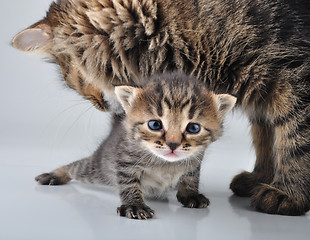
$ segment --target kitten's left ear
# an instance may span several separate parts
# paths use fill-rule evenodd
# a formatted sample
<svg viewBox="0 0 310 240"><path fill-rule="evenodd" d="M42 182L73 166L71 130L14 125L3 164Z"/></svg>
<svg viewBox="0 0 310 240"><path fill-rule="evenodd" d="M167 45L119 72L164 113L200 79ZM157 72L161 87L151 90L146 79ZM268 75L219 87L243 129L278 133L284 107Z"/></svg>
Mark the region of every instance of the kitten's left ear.
<svg viewBox="0 0 310 240"><path fill-rule="evenodd" d="M237 98L231 95L227 94L217 94L219 95L215 95L216 99L216 101L218 108L219 117L222 119L224 119L225 115L234 107L237 100Z"/></svg>
<svg viewBox="0 0 310 240"><path fill-rule="evenodd" d="M115 93L118 99L122 105L126 113L132 107L137 93L138 92L138 88L129 86L119 86L115 87Z"/></svg>

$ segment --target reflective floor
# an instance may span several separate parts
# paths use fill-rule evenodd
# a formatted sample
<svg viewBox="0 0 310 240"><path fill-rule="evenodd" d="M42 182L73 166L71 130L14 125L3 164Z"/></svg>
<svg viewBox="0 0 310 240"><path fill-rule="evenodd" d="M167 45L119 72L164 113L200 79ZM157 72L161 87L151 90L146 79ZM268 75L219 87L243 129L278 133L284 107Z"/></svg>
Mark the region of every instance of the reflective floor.
<svg viewBox="0 0 310 240"><path fill-rule="evenodd" d="M50 141L39 136L36 140L26 142L26 138L31 139L30 135L18 136L19 141L25 141L24 145L9 146L5 143L5 139L1 138L0 159L0 188L2 192L0 210L0 239L54 239L170 239L263 239L309 239L310 229L310 216L292 217L267 215L253 211L249 206L249 199L233 196L228 188L230 180L234 174L253 163L245 158L254 159L253 153L246 146L249 142L246 132L234 125L235 121L239 126L247 123L232 117L225 135L207 151L201 179L201 192L210 198L211 204L207 209L186 209L178 203L173 192L165 201L147 200L148 205L156 211L156 218L146 221L132 220L117 216L116 208L121 204L116 191L103 186L82 184L78 182L72 182L63 186L41 186L36 184L34 177L43 172L51 170L66 163L73 161L76 156L82 157L92 150L81 150L83 141L72 140L77 147L70 146L65 140L69 136L53 141L53 146L43 144Z"/></svg>
<svg viewBox="0 0 310 240"><path fill-rule="evenodd" d="M14 34L43 17L51 1L33 0L2 1L1 27L0 42L0 74L1 78L0 111L0 240L56 240L129 239L212 239L261 240L292 239L297 240L310 239L310 214L298 217L275 216L255 212L249 206L249 199L234 197L228 187L233 176L243 170L251 170L254 163L254 151L251 147L248 122L237 112L228 116L225 123L225 132L222 138L208 149L202 169L200 190L210 199L211 205L206 209L185 209L176 200L175 193L171 193L166 201L147 200L148 205L156 211L156 218L147 221L131 220L117 216L116 211L120 201L116 191L102 186L87 185L75 182L62 186L38 186L33 178L37 175L91 154L109 131L109 115L98 111L72 91L65 88L56 67L43 61L38 57L24 54L12 48L9 43Z"/></svg>

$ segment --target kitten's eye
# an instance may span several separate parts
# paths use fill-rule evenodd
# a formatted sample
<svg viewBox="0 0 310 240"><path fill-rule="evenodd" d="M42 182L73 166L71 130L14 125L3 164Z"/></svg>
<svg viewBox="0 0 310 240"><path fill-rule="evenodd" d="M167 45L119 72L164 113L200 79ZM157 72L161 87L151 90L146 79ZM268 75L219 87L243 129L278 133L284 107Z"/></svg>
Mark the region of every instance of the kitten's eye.
<svg viewBox="0 0 310 240"><path fill-rule="evenodd" d="M195 134L199 133L201 128L199 124L195 123L189 123L186 128L186 130L188 133Z"/></svg>
<svg viewBox="0 0 310 240"><path fill-rule="evenodd" d="M161 121L157 120L150 120L148 123L149 128L152 130L157 131L162 129L162 125Z"/></svg>

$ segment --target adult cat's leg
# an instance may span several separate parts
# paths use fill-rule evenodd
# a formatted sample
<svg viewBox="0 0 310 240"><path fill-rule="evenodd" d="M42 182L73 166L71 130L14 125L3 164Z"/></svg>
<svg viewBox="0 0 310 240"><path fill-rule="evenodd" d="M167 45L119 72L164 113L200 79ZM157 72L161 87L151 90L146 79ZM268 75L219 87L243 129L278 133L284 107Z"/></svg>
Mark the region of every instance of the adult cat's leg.
<svg viewBox="0 0 310 240"><path fill-rule="evenodd" d="M252 128L253 144L255 149L256 155L256 161L255 166L253 172L249 172L245 171L235 176L232 181L230 185L231 190L238 196L247 197L251 196L254 188L260 183L269 183L272 181L274 174L274 160L273 151L274 133L273 128L268 125L258 122L252 121Z"/></svg>
<svg viewBox="0 0 310 240"><path fill-rule="evenodd" d="M275 142L274 146L275 160L275 175L273 181L269 184L262 184L256 188L252 197L252 206L257 210L272 214L295 215L301 215L308 211L310 207L310 122L309 109L307 108L303 110L304 114L300 114L301 110L295 111L293 116L287 115L280 120L282 121L275 121Z"/></svg>
<svg viewBox="0 0 310 240"><path fill-rule="evenodd" d="M209 201L204 195L199 193L199 185L200 169L200 165L198 168L184 176L180 183L178 188L177 197L178 201L182 203L185 207L194 208L204 208L208 206L210 202Z"/></svg>

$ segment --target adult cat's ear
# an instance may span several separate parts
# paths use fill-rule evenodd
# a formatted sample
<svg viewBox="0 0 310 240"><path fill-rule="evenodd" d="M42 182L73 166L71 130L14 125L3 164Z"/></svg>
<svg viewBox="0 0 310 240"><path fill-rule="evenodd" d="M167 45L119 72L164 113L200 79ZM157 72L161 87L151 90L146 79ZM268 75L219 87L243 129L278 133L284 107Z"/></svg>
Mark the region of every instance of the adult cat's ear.
<svg viewBox="0 0 310 240"><path fill-rule="evenodd" d="M122 105L126 113L131 108L135 99L137 92L139 88L128 86L119 86L115 87L115 93L118 99Z"/></svg>
<svg viewBox="0 0 310 240"><path fill-rule="evenodd" d="M224 119L225 115L234 107L237 100L237 98L231 95L227 94L217 94L219 95L215 95L216 99L216 101L218 108L218 113L220 118L223 119Z"/></svg>
<svg viewBox="0 0 310 240"><path fill-rule="evenodd" d="M51 48L52 44L52 34L51 27L43 21L42 22L32 26L22 31L15 36L12 41L12 46L17 49L22 51L29 52L45 52L49 50Z"/></svg>

